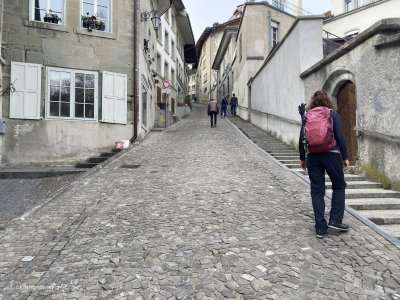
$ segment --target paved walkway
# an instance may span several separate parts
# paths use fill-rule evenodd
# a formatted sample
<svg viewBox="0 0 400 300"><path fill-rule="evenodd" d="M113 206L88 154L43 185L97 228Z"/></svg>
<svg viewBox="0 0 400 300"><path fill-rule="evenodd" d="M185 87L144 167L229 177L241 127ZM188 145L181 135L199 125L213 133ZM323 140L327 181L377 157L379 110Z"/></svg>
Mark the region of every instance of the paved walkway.
<svg viewBox="0 0 400 300"><path fill-rule="evenodd" d="M210 128L204 106L195 106L192 115L162 132L153 132L143 141L101 169L82 177L67 191L0 233L0 299L347 299L391 299L390 295L400 291L400 250L347 213L344 219L353 226L350 232L342 234L331 233L323 240L315 239L312 214L307 184L294 174L276 164L250 142L226 119L218 119L218 128Z"/></svg>

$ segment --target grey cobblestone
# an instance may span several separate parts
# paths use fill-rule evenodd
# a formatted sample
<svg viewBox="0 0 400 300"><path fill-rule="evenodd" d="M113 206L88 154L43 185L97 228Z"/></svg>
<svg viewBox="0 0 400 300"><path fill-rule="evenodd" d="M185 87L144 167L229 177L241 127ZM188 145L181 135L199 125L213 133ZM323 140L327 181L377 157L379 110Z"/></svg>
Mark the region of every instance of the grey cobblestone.
<svg viewBox="0 0 400 300"><path fill-rule="evenodd" d="M204 106L195 106L192 115L162 132L153 132L141 143L131 148L117 159L80 180L64 193L8 228L2 234L0 240L0 298L31 299L300 299L388 299L390 293L399 292L400 257L399 249L347 213L346 218L353 230L345 234L330 233L324 240L316 240L313 228L313 217L307 184L288 170L282 168L246 139L228 120L220 119L217 128L210 129ZM120 168L121 165L140 165L134 169ZM30 261L21 261L26 256L35 257Z"/></svg>

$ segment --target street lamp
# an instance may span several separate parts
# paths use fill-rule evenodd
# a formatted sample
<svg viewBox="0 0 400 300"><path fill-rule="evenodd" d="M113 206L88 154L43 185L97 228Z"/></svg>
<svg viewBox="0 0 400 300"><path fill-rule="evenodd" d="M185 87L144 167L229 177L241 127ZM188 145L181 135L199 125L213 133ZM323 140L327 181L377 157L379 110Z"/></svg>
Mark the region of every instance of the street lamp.
<svg viewBox="0 0 400 300"><path fill-rule="evenodd" d="M155 31L156 29L156 32L159 28L161 21L160 17L157 15L157 11L155 10L152 11L144 12L141 13L141 22L144 22L148 20L151 15L153 15L151 19L152 24Z"/></svg>

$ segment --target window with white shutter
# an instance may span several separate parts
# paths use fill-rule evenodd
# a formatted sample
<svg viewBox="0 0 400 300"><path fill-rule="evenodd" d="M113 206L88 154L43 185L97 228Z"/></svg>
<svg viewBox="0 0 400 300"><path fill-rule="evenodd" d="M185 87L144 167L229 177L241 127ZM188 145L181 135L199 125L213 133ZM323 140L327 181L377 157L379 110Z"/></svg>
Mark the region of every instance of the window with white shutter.
<svg viewBox="0 0 400 300"><path fill-rule="evenodd" d="M40 119L40 105L41 83L41 65L35 64L15 62L11 62L11 84L13 84L15 91L11 92L10 97L10 118L29 119Z"/></svg>
<svg viewBox="0 0 400 300"><path fill-rule="evenodd" d="M102 116L102 122L113 123L127 124L127 75L103 71L103 77Z"/></svg>

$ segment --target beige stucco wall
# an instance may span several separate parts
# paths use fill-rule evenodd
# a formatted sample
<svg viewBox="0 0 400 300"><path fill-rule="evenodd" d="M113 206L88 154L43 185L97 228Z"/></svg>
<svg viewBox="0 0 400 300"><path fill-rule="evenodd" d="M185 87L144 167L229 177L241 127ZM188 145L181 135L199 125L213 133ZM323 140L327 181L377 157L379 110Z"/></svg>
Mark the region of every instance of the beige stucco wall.
<svg viewBox="0 0 400 300"><path fill-rule="evenodd" d="M216 89L213 93L212 88L216 82L217 78L217 75L211 68L221 40L223 33L224 28L222 27L217 29L216 29L210 34L205 42L204 42L200 56L199 61L197 72L196 90L197 90L196 96L199 101L208 101L212 97L216 97Z"/></svg>
<svg viewBox="0 0 400 300"><path fill-rule="evenodd" d="M300 128L300 117L298 113L297 107L308 96L304 94L304 86L299 74L323 58L322 40L321 36L322 26L322 18L305 18L298 21L282 43L271 56L261 70L255 77L251 85L251 122L257 126L265 130L278 137L288 144L296 145Z"/></svg>
<svg viewBox="0 0 400 300"><path fill-rule="evenodd" d="M239 30L237 42L237 57L234 68L234 77L235 83L233 91L236 95L239 103L238 114L242 118L247 120L249 117L248 108L249 104L248 83L250 79L259 69L268 55L272 48L270 32L270 25L271 20L279 23L278 37L280 42L282 40L295 20L295 17L280 11L269 6L264 3L256 3L246 5L240 29Z"/></svg>

